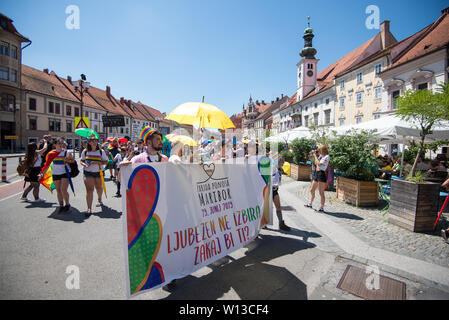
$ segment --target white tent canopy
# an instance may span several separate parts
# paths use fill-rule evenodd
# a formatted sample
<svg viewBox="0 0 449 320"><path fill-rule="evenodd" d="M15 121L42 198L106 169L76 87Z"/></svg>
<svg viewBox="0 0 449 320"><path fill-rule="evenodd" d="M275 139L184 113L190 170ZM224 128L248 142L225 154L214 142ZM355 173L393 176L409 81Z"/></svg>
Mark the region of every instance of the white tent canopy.
<svg viewBox="0 0 449 320"><path fill-rule="evenodd" d="M349 134L354 129L358 131L364 130L374 134L380 144L388 144L405 143L403 141L420 140L420 132L419 125L415 123L402 120L397 115L388 115L388 116L358 124L339 127L328 127L330 134L334 131L339 135ZM306 127L299 127L294 129L293 129L268 138L265 140L271 142L285 142L290 143L296 138L311 138L311 130ZM438 140L449 140L449 121L443 121L443 122L433 127L432 134L426 136L426 142L430 142Z"/></svg>
<svg viewBox="0 0 449 320"><path fill-rule="evenodd" d="M420 131L419 126L417 123L405 121L394 115L389 115L378 119L354 125L333 128L337 133L339 135L351 133L352 129L359 131L364 130L374 134L380 143L388 144L395 143L401 143L405 140L409 141L414 140L420 140ZM430 142L438 140L449 140L449 121L444 121L443 123L434 126L430 135L426 136L426 142Z"/></svg>
<svg viewBox="0 0 449 320"><path fill-rule="evenodd" d="M291 143L294 139L299 138L311 138L311 132L309 128L305 127L297 127L297 128L287 131L281 133L277 135L268 137L265 141L272 142L284 142Z"/></svg>

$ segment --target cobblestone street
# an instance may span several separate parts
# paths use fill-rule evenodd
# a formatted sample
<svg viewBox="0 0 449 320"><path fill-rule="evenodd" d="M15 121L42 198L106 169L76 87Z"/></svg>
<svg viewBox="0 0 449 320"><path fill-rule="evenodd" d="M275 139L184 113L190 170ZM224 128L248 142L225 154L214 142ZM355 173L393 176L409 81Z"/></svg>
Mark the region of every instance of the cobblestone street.
<svg viewBox="0 0 449 320"><path fill-rule="evenodd" d="M388 211L381 210L385 203L380 203L379 207L363 208L350 205L336 199L336 195L335 191L325 191L326 196L325 215L371 246L432 263L445 267L449 267L449 245L440 235L441 228L449 226L448 220L448 213L443 213L435 233L414 233L396 226L388 222ZM305 203L310 197L310 182L295 181L288 177L283 176L283 183L288 184L284 190L296 195ZM313 206L316 208L319 206L319 195L317 191ZM319 214L314 211L306 208L314 214Z"/></svg>

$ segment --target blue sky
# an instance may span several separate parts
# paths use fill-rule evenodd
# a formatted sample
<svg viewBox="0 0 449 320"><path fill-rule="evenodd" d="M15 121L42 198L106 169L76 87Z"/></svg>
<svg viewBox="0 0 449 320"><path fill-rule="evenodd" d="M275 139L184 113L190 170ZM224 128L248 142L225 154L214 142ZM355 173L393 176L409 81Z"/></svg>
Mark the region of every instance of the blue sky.
<svg viewBox="0 0 449 320"><path fill-rule="evenodd" d="M391 20L390 30L399 41L437 20L441 10L449 5L448 0L413 1L339 0L304 1L300 0L162 0L158 1L52 0L19 0L3 2L0 11L11 18L20 33L32 40L32 44L23 51L23 64L39 69L49 68L64 77L70 75L76 80L82 72L93 85L103 89L109 85L114 96L140 101L168 113L181 103L200 100L205 95L205 102L216 105L228 114L239 113L251 94L254 99L270 101L283 94L290 96L296 91L296 64L300 59L299 52L303 45L302 34L307 25L307 16L311 16L311 25L315 34L313 45L317 49L318 67L321 70L375 35L379 30L365 28L365 22L369 15L365 13L367 6L376 5L380 10L380 21ZM66 29L66 8L70 5L78 5L80 12L80 30Z"/></svg>

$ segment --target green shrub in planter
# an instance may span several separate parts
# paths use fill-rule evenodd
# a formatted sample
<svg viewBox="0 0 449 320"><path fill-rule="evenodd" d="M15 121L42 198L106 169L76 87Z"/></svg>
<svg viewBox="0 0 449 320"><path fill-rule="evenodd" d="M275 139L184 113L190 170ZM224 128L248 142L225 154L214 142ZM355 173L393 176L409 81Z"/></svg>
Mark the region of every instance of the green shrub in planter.
<svg viewBox="0 0 449 320"><path fill-rule="evenodd" d="M371 143L369 141L372 136L365 131L359 132L354 131L350 134L340 136L333 140L329 153L330 157L330 166L344 173L344 177L361 181L374 181L375 177L370 168L371 167L376 165L376 159L373 153L375 146Z"/></svg>
<svg viewBox="0 0 449 320"><path fill-rule="evenodd" d="M292 163L293 159L293 153L288 151L285 151L281 153L282 156L285 162L287 162Z"/></svg>
<svg viewBox="0 0 449 320"><path fill-rule="evenodd" d="M305 165L306 163L309 159L309 155L315 146L316 145L314 140L305 138L298 139L298 138L294 140L293 140L291 144L292 149L293 153L293 162L298 165L301 164Z"/></svg>

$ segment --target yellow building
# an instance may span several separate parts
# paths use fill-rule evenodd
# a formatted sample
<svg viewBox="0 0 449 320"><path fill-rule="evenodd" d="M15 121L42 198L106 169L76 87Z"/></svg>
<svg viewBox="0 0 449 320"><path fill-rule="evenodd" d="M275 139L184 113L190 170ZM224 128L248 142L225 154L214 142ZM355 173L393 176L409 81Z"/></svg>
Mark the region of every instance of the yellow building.
<svg viewBox="0 0 449 320"><path fill-rule="evenodd" d="M379 75L382 70L388 66L388 59L391 54L391 50L397 42L389 29L389 21L384 21L381 25L381 30L377 35L364 44L363 55L354 63L343 71L335 75L334 81L336 93L335 116L335 126L351 125L376 119L381 116L382 108L383 82Z"/></svg>

